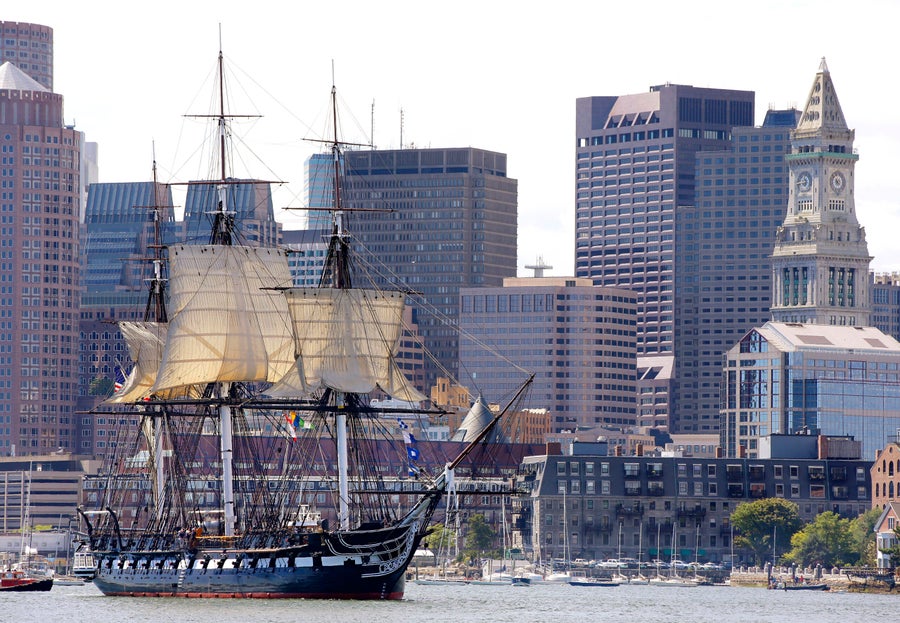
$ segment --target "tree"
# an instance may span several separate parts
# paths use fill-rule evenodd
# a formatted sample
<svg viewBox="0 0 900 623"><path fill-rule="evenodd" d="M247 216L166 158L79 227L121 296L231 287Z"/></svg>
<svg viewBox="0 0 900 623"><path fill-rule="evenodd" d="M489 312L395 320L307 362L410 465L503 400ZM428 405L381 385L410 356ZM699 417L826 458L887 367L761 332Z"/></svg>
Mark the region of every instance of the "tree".
<svg viewBox="0 0 900 623"><path fill-rule="evenodd" d="M470 557L477 557L487 551L492 550L496 540L496 533L486 521L483 514L476 514L469 517L467 524L467 533L465 542L466 546L466 554Z"/></svg>
<svg viewBox="0 0 900 623"><path fill-rule="evenodd" d="M773 545L775 551L785 552L789 546L791 537L800 527L799 508L795 503L779 498L768 498L740 504L731 515L731 523L737 532L734 539L736 546L747 548L753 551L757 565L762 565L773 557Z"/></svg>
<svg viewBox="0 0 900 623"><path fill-rule="evenodd" d="M858 556L856 563L860 566L876 566L876 536L874 530L875 525L882 512L881 508L876 507L859 516L851 521L851 533L854 541L856 552Z"/></svg>
<svg viewBox="0 0 900 623"><path fill-rule="evenodd" d="M792 550L784 557L787 562L794 562L803 567L818 565L825 567L841 566L849 564L855 564L859 557L857 546L851 533L851 521L830 511L818 515L814 521L806 525L792 536L791 541Z"/></svg>
<svg viewBox="0 0 900 623"><path fill-rule="evenodd" d="M454 531L442 524L434 524L431 528L424 545L431 549L438 556L443 560L454 550Z"/></svg>

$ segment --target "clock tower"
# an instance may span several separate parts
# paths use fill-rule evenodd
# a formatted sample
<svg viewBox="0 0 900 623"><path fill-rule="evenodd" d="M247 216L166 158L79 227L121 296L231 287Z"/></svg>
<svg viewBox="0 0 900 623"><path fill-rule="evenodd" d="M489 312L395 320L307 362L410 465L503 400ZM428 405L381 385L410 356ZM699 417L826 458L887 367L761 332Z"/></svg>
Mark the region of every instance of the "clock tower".
<svg viewBox="0 0 900 623"><path fill-rule="evenodd" d="M853 149L855 131L848 129L827 65L823 57L811 89L799 123L791 135L791 153L785 156L789 169L790 184L786 217L783 224L777 231L772 260L773 272L772 315L773 321L854 326L868 326L870 321L869 288L869 257L864 228L857 222L854 199L854 167L858 158Z"/></svg>

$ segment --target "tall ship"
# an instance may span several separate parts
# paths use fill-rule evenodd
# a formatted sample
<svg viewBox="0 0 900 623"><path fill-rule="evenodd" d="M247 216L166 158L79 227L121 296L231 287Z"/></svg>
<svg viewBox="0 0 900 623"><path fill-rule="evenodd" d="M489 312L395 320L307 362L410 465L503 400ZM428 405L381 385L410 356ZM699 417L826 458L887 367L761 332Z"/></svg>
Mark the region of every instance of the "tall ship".
<svg viewBox="0 0 900 623"><path fill-rule="evenodd" d="M474 459L476 449L525 390L530 378L481 435L431 473L415 462L415 450L397 429L413 415L426 417L437 410L406 378L394 360L403 328L406 293L359 287L341 195L341 147L336 130L330 143L335 165L332 218L325 265L318 288L293 288L285 250L240 244L231 203L234 190L248 181L231 178L226 163L230 126L223 93L223 55L218 56L219 99L217 149L221 159L217 178L205 183L215 187L211 234L206 244L175 244L157 255L145 321L118 323L134 364L109 402L138 421L127 441L119 440L106 466L97 502L79 510L86 536L83 547L93 558L92 582L107 596L400 599L404 593L406 571L445 493L453 487L454 469ZM406 406L391 412L372 397L388 397ZM334 504L332 520L319 516L323 504ZM398 490L410 504L398 504ZM319 509L308 505L312 493Z"/></svg>

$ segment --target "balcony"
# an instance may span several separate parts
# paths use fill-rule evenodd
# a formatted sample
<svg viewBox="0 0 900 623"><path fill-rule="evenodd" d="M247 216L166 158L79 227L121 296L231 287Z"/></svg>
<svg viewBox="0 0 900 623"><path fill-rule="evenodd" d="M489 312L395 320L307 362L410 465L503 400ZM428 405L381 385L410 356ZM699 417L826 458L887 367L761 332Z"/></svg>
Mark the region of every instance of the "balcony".
<svg viewBox="0 0 900 623"><path fill-rule="evenodd" d="M765 480L765 467L762 465L750 465L749 468L749 480L758 482Z"/></svg>
<svg viewBox="0 0 900 623"><path fill-rule="evenodd" d="M647 493L650 496L662 496L665 494L665 490L664 486L662 482L648 482L648 486Z"/></svg>
<svg viewBox="0 0 900 623"><path fill-rule="evenodd" d="M698 504L693 507L689 507L679 508L676 513L676 516L680 518L684 517L691 518L701 518L705 516L707 512L706 508Z"/></svg>
<svg viewBox="0 0 900 623"><path fill-rule="evenodd" d="M726 465L726 477L727 481L732 482L739 481L743 481L743 465Z"/></svg>
<svg viewBox="0 0 900 623"><path fill-rule="evenodd" d="M728 496L732 498L740 498L744 497L744 487L742 483L734 483L728 485Z"/></svg>
<svg viewBox="0 0 900 623"><path fill-rule="evenodd" d="M616 505L615 510L616 517L624 517L643 516L644 512L644 507L640 502L627 506L621 503Z"/></svg>

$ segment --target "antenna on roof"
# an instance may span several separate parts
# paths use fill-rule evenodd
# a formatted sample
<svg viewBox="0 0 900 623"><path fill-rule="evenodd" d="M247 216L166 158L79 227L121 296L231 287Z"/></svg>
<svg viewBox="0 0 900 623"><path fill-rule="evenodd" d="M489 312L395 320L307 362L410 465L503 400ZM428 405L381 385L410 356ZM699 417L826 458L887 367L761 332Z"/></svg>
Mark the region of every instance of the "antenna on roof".
<svg viewBox="0 0 900 623"><path fill-rule="evenodd" d="M534 265L526 265L525 268L534 271L533 278L540 278L544 277L544 269L552 269L553 267L545 263L542 256L538 256Z"/></svg>

